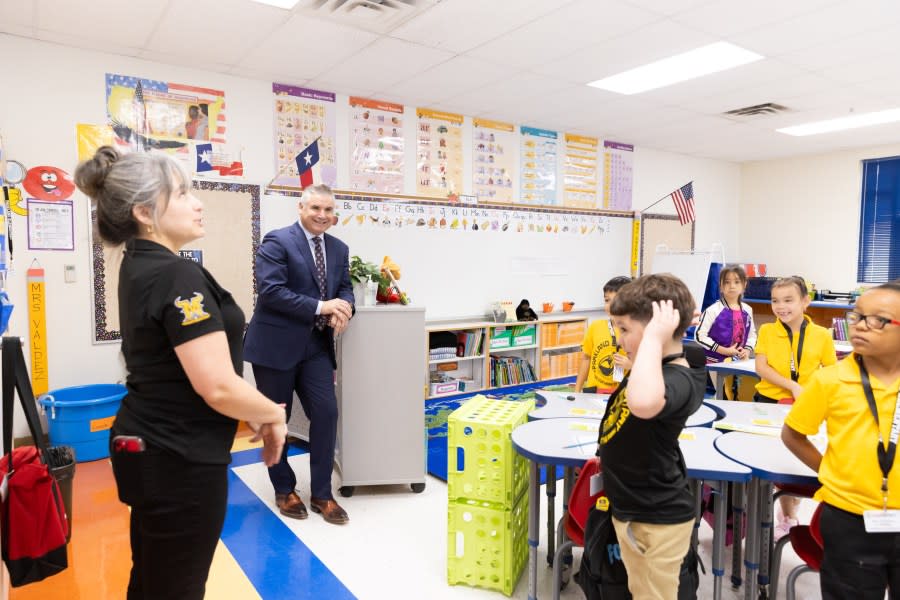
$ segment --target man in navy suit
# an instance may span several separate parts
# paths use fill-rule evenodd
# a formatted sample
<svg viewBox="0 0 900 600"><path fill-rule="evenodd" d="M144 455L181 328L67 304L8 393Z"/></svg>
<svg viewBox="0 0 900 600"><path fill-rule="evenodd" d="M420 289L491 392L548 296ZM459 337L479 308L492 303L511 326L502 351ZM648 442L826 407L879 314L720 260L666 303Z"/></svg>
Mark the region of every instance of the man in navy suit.
<svg viewBox="0 0 900 600"><path fill-rule="evenodd" d="M255 257L258 294L255 309L245 336L243 356L252 366L258 389L271 400L285 404L289 420L294 391L298 395L303 409L310 421L311 508L331 523L342 524L350 519L333 498L331 484L338 415L334 384L335 357L334 336L346 330L354 309L352 284L349 273L349 252L346 244L325 232L334 222L334 199L331 189L323 184L305 188L299 203L299 222L267 233ZM287 462L287 446L279 463L269 468L269 475L275 490L276 503L281 513L289 517L302 519L307 517L306 507L296 491L296 475Z"/></svg>

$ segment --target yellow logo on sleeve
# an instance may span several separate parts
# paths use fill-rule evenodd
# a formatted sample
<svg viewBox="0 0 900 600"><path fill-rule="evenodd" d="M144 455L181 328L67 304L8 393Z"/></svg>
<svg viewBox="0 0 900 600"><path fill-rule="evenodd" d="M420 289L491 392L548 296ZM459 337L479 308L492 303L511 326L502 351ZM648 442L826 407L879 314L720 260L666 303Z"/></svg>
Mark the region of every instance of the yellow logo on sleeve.
<svg viewBox="0 0 900 600"><path fill-rule="evenodd" d="M188 326L205 320L210 318L210 314L204 311L203 302L204 297L200 292L195 292L194 296L184 301L180 296L174 301L174 305L182 311L183 317L182 326Z"/></svg>

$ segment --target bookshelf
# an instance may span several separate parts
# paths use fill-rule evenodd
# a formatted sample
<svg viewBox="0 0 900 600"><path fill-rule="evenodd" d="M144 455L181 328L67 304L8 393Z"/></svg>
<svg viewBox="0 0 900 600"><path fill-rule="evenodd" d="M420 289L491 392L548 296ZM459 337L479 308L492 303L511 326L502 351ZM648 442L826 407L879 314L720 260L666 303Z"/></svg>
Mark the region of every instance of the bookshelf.
<svg viewBox="0 0 900 600"><path fill-rule="evenodd" d="M587 318L578 316L542 317L538 322L447 321L427 323L426 330L425 398L430 399L503 387L576 375L581 353L581 344L587 324ZM450 341L456 338L455 356L450 356Z"/></svg>

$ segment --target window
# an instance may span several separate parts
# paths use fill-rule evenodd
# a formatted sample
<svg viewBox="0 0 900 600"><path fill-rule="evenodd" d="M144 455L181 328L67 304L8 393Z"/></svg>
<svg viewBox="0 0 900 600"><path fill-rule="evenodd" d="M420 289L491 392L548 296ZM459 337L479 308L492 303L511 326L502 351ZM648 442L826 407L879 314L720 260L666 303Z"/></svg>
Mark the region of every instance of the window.
<svg viewBox="0 0 900 600"><path fill-rule="evenodd" d="M858 281L868 283L881 283L900 278L900 157L863 161L862 197L858 267Z"/></svg>

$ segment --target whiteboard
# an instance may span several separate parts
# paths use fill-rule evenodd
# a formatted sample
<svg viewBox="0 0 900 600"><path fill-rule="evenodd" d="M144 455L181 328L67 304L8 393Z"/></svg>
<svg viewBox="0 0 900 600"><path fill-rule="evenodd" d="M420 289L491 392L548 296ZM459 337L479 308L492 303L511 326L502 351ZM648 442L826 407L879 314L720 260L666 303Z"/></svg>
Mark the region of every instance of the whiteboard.
<svg viewBox="0 0 900 600"><path fill-rule="evenodd" d="M676 276L686 283L695 301L697 310L702 307L706 286L713 258L720 256L720 252L707 251L693 252L672 252L657 250L652 263L652 270L653 274L662 273L669 273Z"/></svg>
<svg viewBox="0 0 900 600"><path fill-rule="evenodd" d="M505 231L468 231L414 227L392 228L355 228L336 225L328 231L349 245L350 254L379 265L386 254L401 267L400 288L410 296L413 305L425 307L427 319L484 316L491 302L512 301L516 306L523 297L539 312L542 302L552 302L559 311L563 301L573 301L576 309L603 306L602 286L609 278L629 273L632 217L609 216L607 230L600 234L583 235ZM261 230L263 235L270 230L288 225L298 219L297 198L268 194L261 200ZM338 205L342 196L337 193Z"/></svg>

